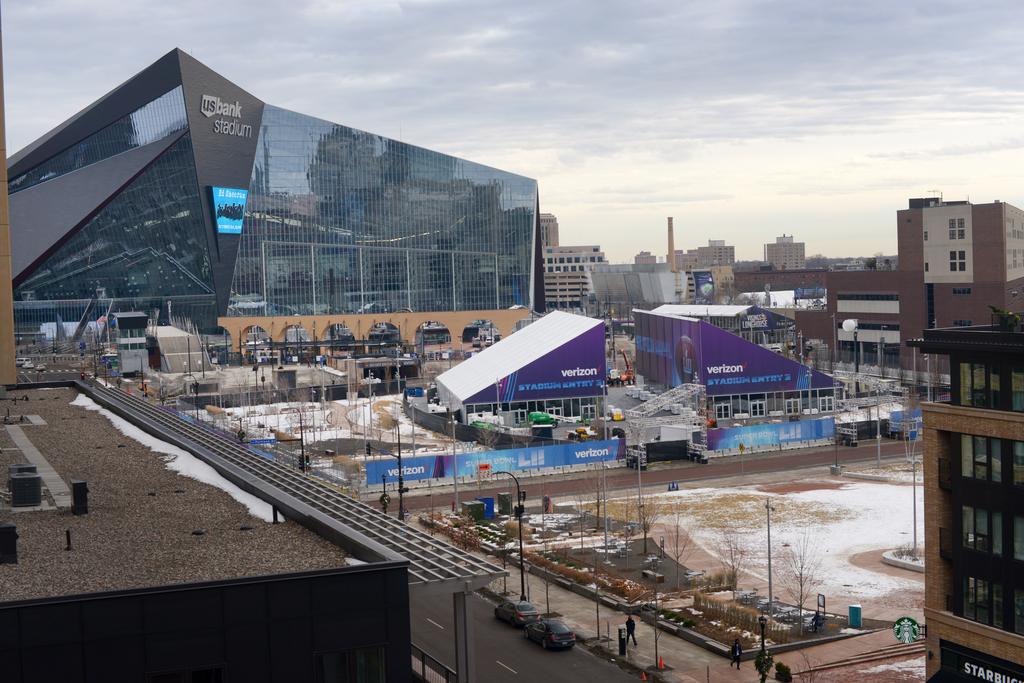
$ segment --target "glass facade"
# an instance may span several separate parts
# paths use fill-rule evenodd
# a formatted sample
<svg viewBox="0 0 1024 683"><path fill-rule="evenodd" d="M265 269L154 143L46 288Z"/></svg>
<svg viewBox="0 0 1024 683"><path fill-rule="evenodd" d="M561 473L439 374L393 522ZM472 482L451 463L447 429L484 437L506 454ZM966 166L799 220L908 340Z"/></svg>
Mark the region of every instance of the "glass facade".
<svg viewBox="0 0 1024 683"><path fill-rule="evenodd" d="M268 105L264 110L227 315L272 315L496 309L529 304L537 189L534 180Z"/></svg>
<svg viewBox="0 0 1024 683"><path fill-rule="evenodd" d="M69 148L9 181L9 192L14 193L124 152L162 139L172 134L185 130L187 122L181 85L128 115L91 135Z"/></svg>
<svg viewBox="0 0 1024 683"><path fill-rule="evenodd" d="M175 301L175 310L194 319L204 314L207 321L215 319L212 276L190 138L185 134L77 232L69 238L14 291L21 331L39 330L32 320L55 321L54 310L64 323L77 322L92 299L115 303L114 310L150 310L161 307L166 300Z"/></svg>

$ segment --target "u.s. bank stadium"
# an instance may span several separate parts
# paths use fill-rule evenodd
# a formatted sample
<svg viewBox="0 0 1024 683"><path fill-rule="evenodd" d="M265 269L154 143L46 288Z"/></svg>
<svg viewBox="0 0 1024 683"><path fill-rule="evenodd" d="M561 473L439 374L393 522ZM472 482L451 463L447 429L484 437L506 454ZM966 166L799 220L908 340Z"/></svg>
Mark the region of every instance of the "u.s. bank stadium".
<svg viewBox="0 0 1024 683"><path fill-rule="evenodd" d="M143 310L155 320L187 318L199 331L240 338L258 327L280 340L291 325L324 333L342 325L358 337L387 322L408 342L428 320L444 325L455 334L477 320L490 320L502 335L531 310L543 310L537 182L525 177L267 104L176 48L8 159L16 331L23 339L49 329L68 336L107 313Z"/></svg>

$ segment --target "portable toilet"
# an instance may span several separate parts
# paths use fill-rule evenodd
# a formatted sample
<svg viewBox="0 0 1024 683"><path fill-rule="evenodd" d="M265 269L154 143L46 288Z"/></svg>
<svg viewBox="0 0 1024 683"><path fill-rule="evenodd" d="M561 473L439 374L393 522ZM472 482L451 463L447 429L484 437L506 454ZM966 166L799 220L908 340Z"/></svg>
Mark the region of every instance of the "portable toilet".
<svg viewBox="0 0 1024 683"><path fill-rule="evenodd" d="M857 604L855 605L849 605L849 627L858 629L862 627L862 609L861 605Z"/></svg>
<svg viewBox="0 0 1024 683"><path fill-rule="evenodd" d="M495 515L495 499L492 497L485 497L476 499L483 504L483 519L493 519Z"/></svg>

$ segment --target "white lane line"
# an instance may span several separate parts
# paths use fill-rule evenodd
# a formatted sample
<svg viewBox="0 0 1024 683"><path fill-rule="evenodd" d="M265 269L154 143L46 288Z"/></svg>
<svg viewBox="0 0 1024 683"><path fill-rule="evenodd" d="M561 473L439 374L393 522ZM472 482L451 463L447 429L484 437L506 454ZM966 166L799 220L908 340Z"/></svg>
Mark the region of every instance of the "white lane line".
<svg viewBox="0 0 1024 683"><path fill-rule="evenodd" d="M495 660L499 665L516 675L519 673L499 660Z"/></svg>
<svg viewBox="0 0 1024 683"><path fill-rule="evenodd" d="M429 618L426 618L426 620L438 628L445 631L445 627L440 624Z"/></svg>

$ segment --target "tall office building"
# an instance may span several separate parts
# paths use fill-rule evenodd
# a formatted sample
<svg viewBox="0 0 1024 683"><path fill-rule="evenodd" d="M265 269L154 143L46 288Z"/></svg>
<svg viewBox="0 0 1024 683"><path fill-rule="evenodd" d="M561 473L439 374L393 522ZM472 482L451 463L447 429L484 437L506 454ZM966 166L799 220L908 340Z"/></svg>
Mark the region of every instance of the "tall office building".
<svg viewBox="0 0 1024 683"><path fill-rule="evenodd" d="M793 235L783 235L776 238L775 243L764 244L764 261L777 270L805 269L805 244L801 242L794 242Z"/></svg>
<svg viewBox="0 0 1024 683"><path fill-rule="evenodd" d="M555 215L548 213L541 213L539 219L542 238L544 247L559 246L559 226L558 221Z"/></svg>
<svg viewBox="0 0 1024 683"><path fill-rule="evenodd" d="M436 313L457 312L447 320L520 316L532 305L544 309L537 185L532 179L267 104L177 49L8 159L16 319L19 332L30 334L58 320L74 330L109 311L136 310L189 317L207 332L221 326L233 335L257 324L283 338L286 317L325 329L332 323L369 326L372 321L392 321L408 339L418 320L446 320Z"/></svg>
<svg viewBox="0 0 1024 683"><path fill-rule="evenodd" d="M925 353L948 355L951 369L950 403L926 403L923 407L924 438L925 616L927 624L927 673L931 681L985 680L1010 682L1024 680L1024 415L1024 332L1001 330L999 326L986 325L967 328L930 329L909 344Z"/></svg>
<svg viewBox="0 0 1024 683"><path fill-rule="evenodd" d="M593 285L590 273L596 265L606 263L605 256L598 245L586 245L582 246L563 246L545 247L545 299L548 310L560 309L581 310L586 308Z"/></svg>

